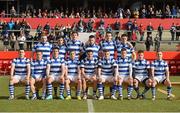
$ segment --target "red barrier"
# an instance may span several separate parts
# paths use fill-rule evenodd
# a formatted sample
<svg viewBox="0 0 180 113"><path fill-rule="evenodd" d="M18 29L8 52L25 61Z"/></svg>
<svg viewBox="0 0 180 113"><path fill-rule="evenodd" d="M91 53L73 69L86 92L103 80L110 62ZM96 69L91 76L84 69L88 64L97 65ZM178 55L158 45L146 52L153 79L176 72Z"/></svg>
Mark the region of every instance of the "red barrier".
<svg viewBox="0 0 180 113"><path fill-rule="evenodd" d="M69 18L65 19L61 19L51 18L53 19L47 18L25 18L25 19L29 24L30 22L31 27L34 29L36 29L39 23L40 24L44 26L47 22L49 22L51 27L53 27L58 23L59 25L63 25L66 26L68 24L73 25L74 22L78 22L80 20L78 19L71 19ZM180 25L180 19L137 19L137 22L139 26L142 23L145 28L149 23L150 22L151 22L155 30L156 29L157 29L160 23L164 26L164 29L169 30L171 26L172 23L179 23ZM105 26L107 26L107 24L111 24L111 25L115 23L116 20L119 20L120 21L122 25L122 29L125 29L125 25L129 19L104 19L105 23ZM94 26L96 29L99 23L100 19L95 19L95 26ZM0 20L7 21L7 22L11 19L9 18L0 18ZM16 21L18 19L21 21L23 18L15 18L12 20ZM84 19L85 23L86 22L90 19ZM133 18L132 21L134 21Z"/></svg>

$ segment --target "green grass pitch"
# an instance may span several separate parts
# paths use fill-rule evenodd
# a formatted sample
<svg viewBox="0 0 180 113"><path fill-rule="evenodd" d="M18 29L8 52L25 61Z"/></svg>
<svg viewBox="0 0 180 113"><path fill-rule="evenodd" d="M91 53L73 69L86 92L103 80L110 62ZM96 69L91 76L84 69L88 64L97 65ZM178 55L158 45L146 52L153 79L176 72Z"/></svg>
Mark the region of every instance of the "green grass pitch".
<svg viewBox="0 0 180 113"><path fill-rule="evenodd" d="M85 100L79 101L75 99L69 100L64 100L64 101L56 99L52 100L25 100L24 97L24 88L20 87L16 87L15 94L18 99L12 100L8 100L9 93L8 90L8 77L2 77L1 75L0 80L0 112L88 112L88 107L87 100ZM149 90L146 96L148 98L145 100L136 100L134 99L130 100L124 99L123 101L106 99L102 101L94 100L92 100L92 101L94 112L180 112L180 86L175 86L177 87L173 87L173 93L176 97L171 101L166 100L166 95L161 93L157 91L157 99L154 101L151 100L151 90ZM170 80L176 82L180 81L180 77L176 76L172 76ZM122 92L124 93L124 97L126 97L126 89ZM166 91L166 87L159 87L162 89ZM133 92L133 96L136 96L134 90ZM106 88L107 90L108 92L108 88Z"/></svg>

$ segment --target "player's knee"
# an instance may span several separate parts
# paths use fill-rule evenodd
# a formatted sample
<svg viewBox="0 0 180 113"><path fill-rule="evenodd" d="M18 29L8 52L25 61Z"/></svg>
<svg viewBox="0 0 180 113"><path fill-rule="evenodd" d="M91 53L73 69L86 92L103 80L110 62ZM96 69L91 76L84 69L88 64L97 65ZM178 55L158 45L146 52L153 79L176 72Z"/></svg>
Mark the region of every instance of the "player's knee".
<svg viewBox="0 0 180 113"><path fill-rule="evenodd" d="M134 79L133 82L136 86L138 84L138 80L136 79Z"/></svg>
<svg viewBox="0 0 180 113"><path fill-rule="evenodd" d="M171 86L171 82L168 80L166 80L165 83L166 86Z"/></svg>

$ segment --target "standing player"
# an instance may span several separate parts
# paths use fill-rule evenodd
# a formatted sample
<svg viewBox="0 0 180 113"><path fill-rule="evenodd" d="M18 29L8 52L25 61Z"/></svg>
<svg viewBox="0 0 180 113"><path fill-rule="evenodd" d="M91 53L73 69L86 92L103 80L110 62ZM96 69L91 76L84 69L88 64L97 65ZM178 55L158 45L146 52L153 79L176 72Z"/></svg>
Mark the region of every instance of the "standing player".
<svg viewBox="0 0 180 113"><path fill-rule="evenodd" d="M49 60L50 58L50 54L52 49L52 45L47 41L47 36L42 36L41 38L41 42L40 42L35 45L34 45L32 57L32 59L35 51L42 51L43 55L43 59L45 60Z"/></svg>
<svg viewBox="0 0 180 113"><path fill-rule="evenodd" d="M152 74L152 78L153 82L152 87L152 100L155 100L155 95L156 91L155 86L160 83L161 83L167 86L167 99L170 100L171 98L172 87L171 84L169 77L169 68L167 62L163 60L163 53L160 51L158 51L157 54L157 58L156 60L152 62L151 66Z"/></svg>
<svg viewBox="0 0 180 113"><path fill-rule="evenodd" d="M87 94L86 90L87 86L86 87L87 83L88 82L94 83L93 84L93 98L96 99L96 89L97 81L96 77L97 71L97 63L98 63L97 59L93 57L93 52L92 50L88 50L87 53L87 58L85 58L85 59L81 61L81 68L82 76L83 92L83 99L87 99Z"/></svg>
<svg viewBox="0 0 180 113"><path fill-rule="evenodd" d="M98 53L100 49L100 48L95 42L95 36L94 35L90 35L89 38L88 42L85 46L85 51L87 54L87 51L92 50L93 54L93 57L97 59L99 56L98 57Z"/></svg>
<svg viewBox="0 0 180 113"><path fill-rule="evenodd" d="M144 57L144 52L141 50L139 50L138 53L138 59L133 63L134 79L134 89L137 93L137 97L138 99L141 95L140 94L139 87L139 83L141 83L142 82L145 86L145 88L143 92L142 93L142 97L145 98L145 93L150 89L152 81L150 78L150 65L149 61L145 60Z"/></svg>
<svg viewBox="0 0 180 113"><path fill-rule="evenodd" d="M43 58L42 60L42 52L40 51L36 51L36 60L32 61L31 64L31 77L30 82L31 88L33 95L34 96L30 99L34 100L38 98L37 97L35 87L35 83L40 82L44 83L43 84L43 90L42 99L45 99L46 89L46 70L47 60L46 62Z"/></svg>
<svg viewBox="0 0 180 113"><path fill-rule="evenodd" d="M117 82L117 75L118 71L117 73L118 69L117 71L117 65L115 61L111 56L110 58L110 51L106 50L104 50L104 56L103 58L99 60L98 65L98 83L97 85L99 93L99 98L97 99L102 100L104 99L104 95L102 94L104 94L103 89L104 85L103 87L103 83L107 82L109 83L113 83L113 88L112 93L114 94L116 88ZM114 98L112 94L111 98Z"/></svg>
<svg viewBox="0 0 180 113"><path fill-rule="evenodd" d="M82 52L83 54L84 50L84 44L79 40L77 40L79 35L78 32L72 32L71 35L71 41L70 39L67 43L67 48L68 52L75 51L76 55L76 58L79 58L81 55Z"/></svg>
<svg viewBox="0 0 180 113"><path fill-rule="evenodd" d="M70 83L76 83L77 85L77 94L76 92L77 96L77 99L80 100L81 100L81 96L79 95L81 95L82 83L81 78L80 63L78 59L77 60L75 51L71 51L70 53L70 57L66 62L66 72L65 76L66 82L65 81L66 85L67 95L66 100L70 100L71 98L71 94Z"/></svg>
<svg viewBox="0 0 180 113"><path fill-rule="evenodd" d="M127 56L128 58L133 60L134 62L136 58L136 54L133 47L130 43L130 42L127 41L128 37L126 34L122 34L121 37L121 41L116 43L117 52L117 56L118 58L121 57L121 51L124 47L125 48L127 52Z"/></svg>
<svg viewBox="0 0 180 113"><path fill-rule="evenodd" d="M17 58L13 59L13 61L11 67L10 80L9 89L10 95L9 99L11 100L14 99L14 84L21 82L26 84L25 91L25 95L26 99L29 99L30 85L29 86L30 70L30 60L26 58L25 57L25 51L23 50L19 50L19 58Z"/></svg>
<svg viewBox="0 0 180 113"><path fill-rule="evenodd" d="M64 88L64 81L65 67L65 63L64 59L60 58L59 55L59 48L57 47L53 47L53 57L49 62L48 60L47 69L47 84L48 96L46 98L47 100L52 99L53 99L52 92L52 84L53 82L57 82L60 83L59 88L60 93L59 94L59 98L63 100L64 98L63 94Z"/></svg>
<svg viewBox="0 0 180 113"><path fill-rule="evenodd" d="M108 50L110 53L110 57L113 58L114 58L114 53L116 49L115 43L112 39L112 33L110 32L106 32L106 35L105 40L100 43L100 48L103 53L104 50Z"/></svg>
<svg viewBox="0 0 180 113"><path fill-rule="evenodd" d="M65 59L66 55L67 48L64 42L65 42L63 37L61 37L58 39L59 53L59 57L63 59Z"/></svg>
<svg viewBox="0 0 180 113"><path fill-rule="evenodd" d="M130 59L129 58L128 56L127 58L127 52L125 48L124 48L122 49L121 50L121 57L120 57L117 59L118 69L119 74L118 79L118 85L117 87L119 88L117 88L119 92L119 99L122 100L123 100L122 87L122 83L126 83L128 84L128 88L127 90L128 92L127 97L128 95L128 100L132 99L131 98L131 96L133 89L133 85L132 70L132 64Z"/></svg>

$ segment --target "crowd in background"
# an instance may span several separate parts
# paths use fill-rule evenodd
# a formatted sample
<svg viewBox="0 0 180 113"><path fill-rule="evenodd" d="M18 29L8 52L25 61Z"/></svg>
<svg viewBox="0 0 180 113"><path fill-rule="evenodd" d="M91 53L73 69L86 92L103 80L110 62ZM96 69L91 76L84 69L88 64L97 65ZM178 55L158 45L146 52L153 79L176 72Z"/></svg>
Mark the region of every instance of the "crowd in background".
<svg viewBox="0 0 180 113"><path fill-rule="evenodd" d="M105 26L105 23L103 19L100 20L99 24L96 29L93 27L95 22L91 17L87 23L82 19L72 25L68 24L65 26L57 24L52 28L49 23L48 21L45 26L40 25L40 23L37 27L35 35L31 33L32 29L31 30L31 26L24 18L22 21L16 20L15 23L13 19L12 18L9 22L3 21L0 22L0 35L4 45L6 51L9 45L10 45L12 50L15 50L15 47L18 42L19 48L22 48L26 42L27 50L31 50L33 42L34 42L38 41L41 37L42 33L44 33L48 36L48 40L52 43L56 41L58 37L63 37L67 39L70 37L70 33L71 31L84 32L96 32L96 37L97 41L95 42L99 43L101 41L98 41L104 38L104 33L107 32L113 32L114 34L114 38L117 38L119 33L122 29L121 30L122 26L120 22L120 21L117 20L114 24ZM149 26L143 26L143 24L138 25L136 21L137 20L133 20L129 19L129 20L125 25L125 31L128 36L128 41L132 41L132 45L136 46L135 42L138 40L138 36L140 36L139 41L144 41L145 39L146 50L150 51L150 46L152 46L154 41L158 48L160 45L160 41L164 40L162 35L164 30L164 29L162 25L160 24L157 30L158 31L156 35L157 36L152 36L152 32L154 31L154 28L150 21ZM171 34L171 39L172 41L176 40L177 41L179 40L180 32L180 25L178 24L173 23L170 28L169 31ZM145 32L147 35L146 39L145 37Z"/></svg>
<svg viewBox="0 0 180 113"><path fill-rule="evenodd" d="M19 15L13 5L10 11L10 15L7 15L7 12L4 10L0 11L0 17L12 17L31 18L180 18L180 8L177 6L173 5L171 6L167 4L165 8L159 7L155 7L155 5L145 5L145 4L138 8L132 9L128 8L124 8L118 7L113 10L113 8L105 8L105 9L100 7L96 8L94 7L91 9L81 7L75 8L70 8L72 9L62 7L59 9L49 9L51 10L43 9L34 9L30 8L24 11L20 12L20 14Z"/></svg>

